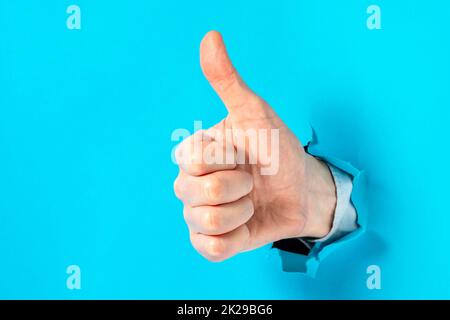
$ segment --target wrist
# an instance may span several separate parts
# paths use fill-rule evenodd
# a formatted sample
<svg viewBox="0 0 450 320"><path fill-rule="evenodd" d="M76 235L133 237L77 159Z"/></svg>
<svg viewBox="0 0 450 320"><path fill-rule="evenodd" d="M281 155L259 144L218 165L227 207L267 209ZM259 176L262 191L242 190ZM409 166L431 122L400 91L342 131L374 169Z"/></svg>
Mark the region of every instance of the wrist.
<svg viewBox="0 0 450 320"><path fill-rule="evenodd" d="M307 187L306 190L307 194L306 201L306 222L301 237L321 238L326 236L332 228L337 199L335 182L328 166L322 161L308 154L305 154L305 171Z"/></svg>

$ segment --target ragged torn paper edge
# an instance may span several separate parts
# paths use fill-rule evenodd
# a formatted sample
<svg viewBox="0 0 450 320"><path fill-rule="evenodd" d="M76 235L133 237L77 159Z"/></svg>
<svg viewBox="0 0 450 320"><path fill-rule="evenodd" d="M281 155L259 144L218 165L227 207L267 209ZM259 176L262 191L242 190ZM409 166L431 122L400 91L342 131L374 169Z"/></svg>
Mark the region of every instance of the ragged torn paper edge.
<svg viewBox="0 0 450 320"><path fill-rule="evenodd" d="M330 254L348 242L354 240L362 235L366 231L367 221L367 211L364 202L362 191L361 182L364 172L356 168L350 163L322 153L318 149L318 141L313 128L311 126L311 136L307 145L308 152L312 155L320 158L332 165L344 171L353 177L353 190L350 198L357 212L357 217L358 229L332 243L326 244L317 243L311 250L307 256L302 255L279 250L282 261L283 271L290 272L297 272L304 273L313 278L315 277L321 262Z"/></svg>

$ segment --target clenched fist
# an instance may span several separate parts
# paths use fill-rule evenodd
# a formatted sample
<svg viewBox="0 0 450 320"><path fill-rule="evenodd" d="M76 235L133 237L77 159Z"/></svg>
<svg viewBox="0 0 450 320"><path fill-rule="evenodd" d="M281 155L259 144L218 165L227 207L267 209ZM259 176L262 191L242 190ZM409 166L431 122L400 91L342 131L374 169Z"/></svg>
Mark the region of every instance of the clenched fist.
<svg viewBox="0 0 450 320"><path fill-rule="evenodd" d="M176 153L180 171L174 185L176 195L184 203L184 217L188 225L192 244L198 252L211 261L221 261L243 251L247 251L278 240L297 237L323 237L330 231L336 203L335 186L329 169L324 163L305 153L300 142L269 105L246 85L232 65L221 36L218 32L211 31L203 39L200 48L200 60L203 73L228 110L228 116L215 126L205 131L199 131L181 143ZM250 137L247 132L257 133Z"/></svg>

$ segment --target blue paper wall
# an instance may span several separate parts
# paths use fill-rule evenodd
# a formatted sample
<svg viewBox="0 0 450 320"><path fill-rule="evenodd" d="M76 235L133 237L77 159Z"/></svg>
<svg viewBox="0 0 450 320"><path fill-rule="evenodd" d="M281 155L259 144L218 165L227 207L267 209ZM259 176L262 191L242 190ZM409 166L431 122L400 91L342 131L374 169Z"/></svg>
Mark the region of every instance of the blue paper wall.
<svg viewBox="0 0 450 320"><path fill-rule="evenodd" d="M411 1L329 1L136 1L0 1L0 298L277 298L372 298L450 298L450 273L448 181L450 86L450 5L447 0ZM212 29L221 30L235 64L250 86L268 101L301 139L308 138L310 124L319 138L315 151L350 163L363 172L358 188L362 208L367 217L366 233L333 251L321 264L314 279L295 273L282 272L278 253L267 246L216 265L201 258L190 245L181 207L171 188L178 169L169 158L175 143L169 138L175 128L193 129L193 120L202 120L205 127L212 125L225 115L225 109L202 76L198 61L198 46L203 34ZM382 30L368 30L366 8L375 2L382 10ZM81 290L66 289L66 267L74 264L80 266L82 274ZM368 265L379 265L382 272L382 290L369 290L366 285ZM76 3L81 9L81 30L68 30L66 7Z"/></svg>

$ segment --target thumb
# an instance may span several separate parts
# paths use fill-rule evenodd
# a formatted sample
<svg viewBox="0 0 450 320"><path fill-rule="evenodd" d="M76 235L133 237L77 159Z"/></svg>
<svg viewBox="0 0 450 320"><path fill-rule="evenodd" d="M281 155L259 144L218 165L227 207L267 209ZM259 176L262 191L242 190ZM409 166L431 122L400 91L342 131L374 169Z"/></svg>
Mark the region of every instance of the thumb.
<svg viewBox="0 0 450 320"><path fill-rule="evenodd" d="M254 112L259 108L263 108L265 104L243 81L234 67L229 57L224 43L222 37L218 31L211 31L206 34L201 43L200 48L200 61L202 70L205 76L225 105L228 111L233 117L238 118L245 117Z"/></svg>

